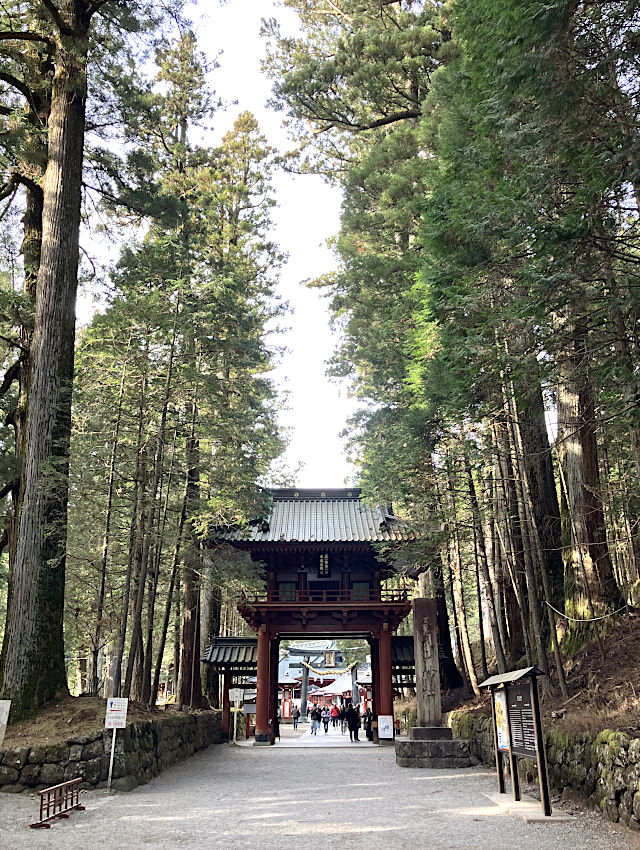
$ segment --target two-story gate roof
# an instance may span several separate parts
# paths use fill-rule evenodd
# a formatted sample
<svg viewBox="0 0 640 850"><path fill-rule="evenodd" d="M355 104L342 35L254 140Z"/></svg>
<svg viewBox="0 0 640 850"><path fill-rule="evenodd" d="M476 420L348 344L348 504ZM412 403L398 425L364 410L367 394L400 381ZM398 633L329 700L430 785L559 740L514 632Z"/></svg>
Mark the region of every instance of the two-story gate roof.
<svg viewBox="0 0 640 850"><path fill-rule="evenodd" d="M362 501L360 488L336 489L304 489L281 488L269 490L272 499L270 511L267 516L240 528L216 529L216 540L232 543L370 543L413 539L413 534L405 522L393 515L390 509L379 507L371 507Z"/></svg>

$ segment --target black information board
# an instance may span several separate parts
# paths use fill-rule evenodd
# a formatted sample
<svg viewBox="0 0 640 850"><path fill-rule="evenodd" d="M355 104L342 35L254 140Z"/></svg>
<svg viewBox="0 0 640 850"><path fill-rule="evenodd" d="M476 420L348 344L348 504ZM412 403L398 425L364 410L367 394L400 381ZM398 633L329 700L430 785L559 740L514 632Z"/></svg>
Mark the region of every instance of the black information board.
<svg viewBox="0 0 640 850"><path fill-rule="evenodd" d="M516 755L527 757L536 758L537 754L533 709L529 683L509 686L506 689L511 742L511 751Z"/></svg>

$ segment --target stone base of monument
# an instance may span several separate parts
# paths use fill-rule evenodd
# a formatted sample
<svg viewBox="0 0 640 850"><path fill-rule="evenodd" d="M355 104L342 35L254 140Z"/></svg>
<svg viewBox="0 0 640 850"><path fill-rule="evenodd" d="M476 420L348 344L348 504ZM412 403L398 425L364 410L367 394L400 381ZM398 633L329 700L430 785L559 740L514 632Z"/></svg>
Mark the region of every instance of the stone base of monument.
<svg viewBox="0 0 640 850"><path fill-rule="evenodd" d="M400 767L444 769L448 768L463 768L472 766L468 741L460 739L453 739L451 729L444 727L414 727L409 730L409 738L400 737L395 740L396 762Z"/></svg>
<svg viewBox="0 0 640 850"><path fill-rule="evenodd" d="M411 727L409 730L409 740L413 741L436 740L452 740L453 736L451 727L446 727L427 726L423 727Z"/></svg>

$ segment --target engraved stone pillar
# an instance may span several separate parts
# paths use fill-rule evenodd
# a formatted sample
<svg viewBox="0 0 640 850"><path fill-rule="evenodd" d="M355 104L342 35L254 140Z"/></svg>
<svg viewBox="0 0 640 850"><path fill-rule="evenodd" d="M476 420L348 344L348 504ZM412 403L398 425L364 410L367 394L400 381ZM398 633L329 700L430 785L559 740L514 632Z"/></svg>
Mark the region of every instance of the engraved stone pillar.
<svg viewBox="0 0 640 850"><path fill-rule="evenodd" d="M417 704L417 727L437 727L441 725L442 715L437 636L437 609L435 599L414 598L413 603L415 672Z"/></svg>

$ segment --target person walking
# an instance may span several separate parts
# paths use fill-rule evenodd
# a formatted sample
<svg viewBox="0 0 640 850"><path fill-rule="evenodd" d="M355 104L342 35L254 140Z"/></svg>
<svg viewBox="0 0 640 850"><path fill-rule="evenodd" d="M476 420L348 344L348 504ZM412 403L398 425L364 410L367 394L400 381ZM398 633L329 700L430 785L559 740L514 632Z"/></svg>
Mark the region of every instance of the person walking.
<svg viewBox="0 0 640 850"><path fill-rule="evenodd" d="M329 706L325 706L322 711L321 717L322 719L325 734L328 734L328 727L331 717L331 713L328 707Z"/></svg>
<svg viewBox="0 0 640 850"><path fill-rule="evenodd" d="M364 731L365 729L366 738L371 741L373 740L372 724L373 716L370 708L367 707L364 713L362 720Z"/></svg>
<svg viewBox="0 0 640 850"><path fill-rule="evenodd" d="M339 717L341 729L341 734L344 735L347 729L347 713L346 708L343 703L340 708Z"/></svg>
<svg viewBox="0 0 640 850"><path fill-rule="evenodd" d="M316 735L319 727L321 719L321 712L319 706L316 706L311 712L311 734Z"/></svg>
<svg viewBox="0 0 640 850"><path fill-rule="evenodd" d="M295 731L298 727L298 723L300 716L300 710L295 704L292 709L291 714L293 725Z"/></svg>
<svg viewBox="0 0 640 850"><path fill-rule="evenodd" d="M347 718L347 723L350 735L350 740L353 742L359 742L358 734L358 730L360 726L360 718L357 710L353 706L352 704L349 704L346 712Z"/></svg>
<svg viewBox="0 0 640 850"><path fill-rule="evenodd" d="M334 703L331 707L331 713L332 727L337 728L338 719L339 715L339 711L338 706Z"/></svg>

